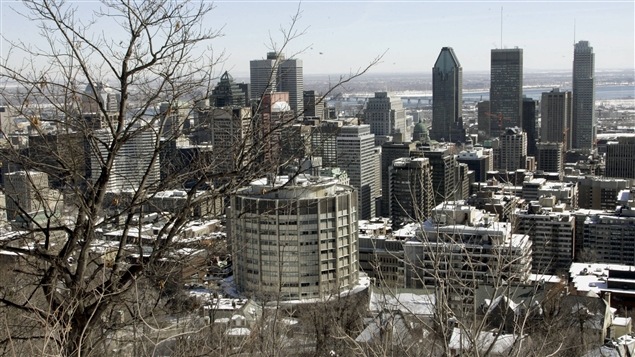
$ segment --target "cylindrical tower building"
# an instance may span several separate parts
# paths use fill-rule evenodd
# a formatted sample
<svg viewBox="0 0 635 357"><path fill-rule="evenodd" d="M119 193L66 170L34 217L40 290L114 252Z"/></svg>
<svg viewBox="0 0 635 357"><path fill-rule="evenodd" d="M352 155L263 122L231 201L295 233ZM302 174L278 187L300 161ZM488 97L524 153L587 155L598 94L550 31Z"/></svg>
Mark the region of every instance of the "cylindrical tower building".
<svg viewBox="0 0 635 357"><path fill-rule="evenodd" d="M250 186L241 189L231 198L231 206L228 210L228 226L232 246L235 281L241 292L267 299L296 300L320 298L353 288L359 281L358 254L357 195L352 187L339 184L335 179L301 175L290 180L286 175L253 181Z"/></svg>

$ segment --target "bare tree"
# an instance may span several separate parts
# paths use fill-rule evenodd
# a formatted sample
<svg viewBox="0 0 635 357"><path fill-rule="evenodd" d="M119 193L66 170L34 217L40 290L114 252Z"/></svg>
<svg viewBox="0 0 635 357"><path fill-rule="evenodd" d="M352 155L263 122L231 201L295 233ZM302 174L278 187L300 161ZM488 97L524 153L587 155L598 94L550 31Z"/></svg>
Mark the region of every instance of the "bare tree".
<svg viewBox="0 0 635 357"><path fill-rule="evenodd" d="M260 159L269 142L303 113L293 113L263 130L259 122L260 99L242 135L231 148L233 161L241 163L230 169L218 170L219 161L200 153L186 157L184 162L171 162L166 177L160 177L161 158L167 156L184 133L191 118L210 109L203 104L210 95L217 58L211 57L208 44L221 33L205 27L205 16L214 8L207 2L162 0L149 2L104 1L89 15L69 3L49 1L25 1L25 20L38 24L44 45L34 45L4 36L9 46L2 64L2 98L9 112L25 127L21 133L2 133L4 187L13 227L0 246L11 262L10 283L0 290L0 305L4 324L0 341L6 352L29 354L96 355L110 348L107 342L118 339L122 332L145 335L152 347L172 336L184 336L192 332L165 330L155 312L172 293L167 291L190 269L181 263L201 257L179 255L191 216L218 213L223 206L216 201L254 179L287 163L283 160L273 162L275 167L263 167ZM284 33L281 47L272 41L273 50L281 51L304 31L296 31L299 9ZM178 205L168 208L157 203L163 190L177 188L184 190ZM334 88L357 77L381 60L381 55L360 70L340 79ZM123 315L134 321L130 330L123 329ZM132 350L148 351L135 343ZM214 189L208 187L215 182L223 183Z"/></svg>

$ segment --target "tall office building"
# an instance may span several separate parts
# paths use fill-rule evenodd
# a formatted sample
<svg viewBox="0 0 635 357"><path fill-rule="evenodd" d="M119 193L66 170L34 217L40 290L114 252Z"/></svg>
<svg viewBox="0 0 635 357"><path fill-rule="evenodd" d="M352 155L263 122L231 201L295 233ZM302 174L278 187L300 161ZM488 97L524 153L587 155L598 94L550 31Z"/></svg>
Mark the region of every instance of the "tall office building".
<svg viewBox="0 0 635 357"><path fill-rule="evenodd" d="M338 166L342 169L346 171L350 179L350 185L357 189L360 217L362 219L369 219L375 217L376 210L374 200L379 189L376 185L377 170L380 168L376 164L376 156L374 143L375 139L375 135L371 133L369 124L355 126L342 126L337 137Z"/></svg>
<svg viewBox="0 0 635 357"><path fill-rule="evenodd" d="M564 150L569 150L571 147L571 136L570 132L571 124L571 92L567 91L560 91L557 87L549 92L542 92L541 109L541 142L563 143Z"/></svg>
<svg viewBox="0 0 635 357"><path fill-rule="evenodd" d="M487 172L494 170L494 164L493 151L490 149L485 149L482 147L476 147L459 152L457 158L457 162L466 164L470 170L474 172L475 182L486 182L487 178Z"/></svg>
<svg viewBox="0 0 635 357"><path fill-rule="evenodd" d="M531 98L523 97L523 104L522 127L523 131L525 131L527 135L527 155L536 157L537 153L537 139L536 121L537 117L536 115L537 101Z"/></svg>
<svg viewBox="0 0 635 357"><path fill-rule="evenodd" d="M538 153L537 158L537 169L542 171L549 172L556 172L562 174L564 166L563 159L564 155L563 148L563 144L560 142L541 142L537 144L537 149Z"/></svg>
<svg viewBox="0 0 635 357"><path fill-rule="evenodd" d="M46 193L48 190L48 176L45 172L31 171L18 171L5 174L4 179L4 189L6 196L6 215L8 220L12 220L25 215L32 218L33 213L50 208Z"/></svg>
<svg viewBox="0 0 635 357"><path fill-rule="evenodd" d="M171 102L173 103L164 102L159 105L159 112L161 116L161 124L162 128L161 137L169 140L173 140L180 137L186 127L189 126L189 118L193 108L188 104L181 102Z"/></svg>
<svg viewBox="0 0 635 357"><path fill-rule="evenodd" d="M258 101L262 98L264 94L270 94L274 92L289 92L289 98L288 102L296 117L300 118L303 116L304 106L303 91L304 93L302 60L296 59L286 59L283 53L269 52L266 59L250 61L251 99Z"/></svg>
<svg viewBox="0 0 635 357"><path fill-rule="evenodd" d="M588 41L579 41L575 46L574 50L572 98L573 114L572 144L574 149L590 149L594 147L596 138L595 95L594 68L594 57L593 48L589 46Z"/></svg>
<svg viewBox="0 0 635 357"><path fill-rule="evenodd" d="M396 134L393 141L387 142L382 145L381 158L381 185L382 189L381 210L379 213L382 217L391 217L389 197L390 188L389 175L389 168L393 163L394 160L400 158L407 158L411 156L411 152L416 151L416 143L403 142L401 134Z"/></svg>
<svg viewBox="0 0 635 357"><path fill-rule="evenodd" d="M253 138L253 130L252 123L251 108L235 106L236 107L211 108L207 115L207 119L210 125L211 137L210 143L215 156L215 161L213 167L214 173L231 172L238 170L250 161L252 155L251 150Z"/></svg>
<svg viewBox="0 0 635 357"><path fill-rule="evenodd" d="M497 169L507 171L515 171L519 169L525 169L526 165L527 151L527 134L517 127L512 128L507 128L505 132L500 137L500 145L498 150L497 161L498 162Z"/></svg>
<svg viewBox="0 0 635 357"><path fill-rule="evenodd" d="M441 141L442 139L449 142L461 142L465 141L465 132L463 127L462 108L462 68L452 48L450 47L443 47L432 70L432 95L433 107L432 128L430 135L433 140Z"/></svg>
<svg viewBox="0 0 635 357"><path fill-rule="evenodd" d="M435 195L435 204L439 204L445 201L452 201L460 198L457 179L457 169L458 163L450 148L447 147L437 148L426 151L422 151L424 157L429 159L432 167L432 184Z"/></svg>
<svg viewBox="0 0 635 357"><path fill-rule="evenodd" d="M304 110L305 110L304 117L317 117L323 120L328 119L325 110L325 104L326 100L320 94L313 90L305 91L303 93Z"/></svg>
<svg viewBox="0 0 635 357"><path fill-rule="evenodd" d="M94 85L87 85L81 99L81 114L83 121L87 128L92 129L99 129L107 127L108 121L112 121L117 116L120 99L120 95L113 89L102 83L97 83Z"/></svg>
<svg viewBox="0 0 635 357"><path fill-rule="evenodd" d="M609 143L606 147L606 162L605 177L626 178L635 179L635 138L627 137L621 137L618 141Z"/></svg>
<svg viewBox="0 0 635 357"><path fill-rule="evenodd" d="M336 179L301 175L291 181L287 175L260 179L241 189L231 199L231 204L227 215L234 262L234 281L241 292L259 294L264 298L290 300L324 298L354 287L359 281L358 255L357 198L352 187L339 184Z"/></svg>
<svg viewBox="0 0 635 357"><path fill-rule="evenodd" d="M522 119L522 105L523 99L522 95L523 77L523 50L518 48L512 49L495 49L491 50L491 71L490 100L490 112L492 117L499 120L492 119L491 124L491 137L497 137L501 135L507 127L521 127Z"/></svg>
<svg viewBox="0 0 635 357"><path fill-rule="evenodd" d="M254 143L259 143L262 147L256 154L262 156L259 160L263 165L262 167L269 172L277 173L277 168L284 162L281 162L282 142L287 139L283 137L283 133L287 127L292 125L295 114L288 103L289 93L285 92L273 92L262 96L261 104L257 113L256 126L254 133Z"/></svg>
<svg viewBox="0 0 635 357"><path fill-rule="evenodd" d="M389 168L389 193L383 197L388 196L393 227L396 229L409 222L423 222L430 216L430 212L434 207L434 196L432 188L432 182L430 160L426 158L415 158L403 157L393 161Z"/></svg>
<svg viewBox="0 0 635 357"><path fill-rule="evenodd" d="M385 92L376 92L374 97L368 99L364 116L365 123L370 125L370 130L375 136L376 140L383 140L382 137L390 136L396 133L401 133L407 141L405 112L401 98L396 96L391 97ZM376 145L381 145L381 143L376 143Z"/></svg>
<svg viewBox="0 0 635 357"><path fill-rule="evenodd" d="M312 125L311 130L311 150L312 156L322 157L322 167L337 167L338 165L337 159L338 155L337 148L337 137L342 126L342 121L334 120L323 120Z"/></svg>
<svg viewBox="0 0 635 357"><path fill-rule="evenodd" d="M107 192L119 192L125 190L133 190L144 189L156 183L160 178L160 173L159 160L156 160L153 154L158 146L157 141L158 139L154 131L146 128L135 128L128 140L123 143L115 155L106 189ZM94 135L106 145L97 145L92 148L90 153L91 163L91 180L94 182L99 179L102 172L102 167L105 160L111 153L109 147L112 140L112 134L106 129L95 131ZM143 182L144 186L140 187Z"/></svg>
<svg viewBox="0 0 635 357"><path fill-rule="evenodd" d="M226 71L225 71L216 86L212 91L210 103L212 107L245 107L249 105L248 98L248 93L245 93L244 88L241 88L238 84L234 83L233 77Z"/></svg>
<svg viewBox="0 0 635 357"><path fill-rule="evenodd" d="M481 101L477 103L477 114L479 142L491 138L491 131L494 124L494 120L492 120L492 115L490 112L490 101Z"/></svg>

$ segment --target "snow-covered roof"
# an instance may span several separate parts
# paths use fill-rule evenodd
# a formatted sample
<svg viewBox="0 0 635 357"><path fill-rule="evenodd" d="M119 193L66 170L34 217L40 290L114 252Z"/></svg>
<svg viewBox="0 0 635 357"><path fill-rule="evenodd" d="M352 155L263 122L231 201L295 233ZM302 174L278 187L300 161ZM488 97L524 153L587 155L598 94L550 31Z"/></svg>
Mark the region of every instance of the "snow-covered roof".
<svg viewBox="0 0 635 357"><path fill-rule="evenodd" d="M422 315L431 316L434 314L436 301L434 294L418 294L410 292L385 292L383 293L373 290L370 297L369 308L371 312L378 312L386 310L397 310L405 314Z"/></svg>

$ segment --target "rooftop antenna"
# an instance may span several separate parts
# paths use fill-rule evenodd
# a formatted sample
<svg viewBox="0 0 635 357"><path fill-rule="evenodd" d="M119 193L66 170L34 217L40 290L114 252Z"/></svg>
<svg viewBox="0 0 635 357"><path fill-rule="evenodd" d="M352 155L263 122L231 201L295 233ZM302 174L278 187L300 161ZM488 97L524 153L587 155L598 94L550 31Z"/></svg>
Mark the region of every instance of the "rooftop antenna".
<svg viewBox="0 0 635 357"><path fill-rule="evenodd" d="M576 20L574 17L573 37L573 42L575 46L576 40Z"/></svg>
<svg viewBox="0 0 635 357"><path fill-rule="evenodd" d="M503 49L503 6L501 6L501 17L500 21L501 23L500 28L501 26L500 33L500 48Z"/></svg>

